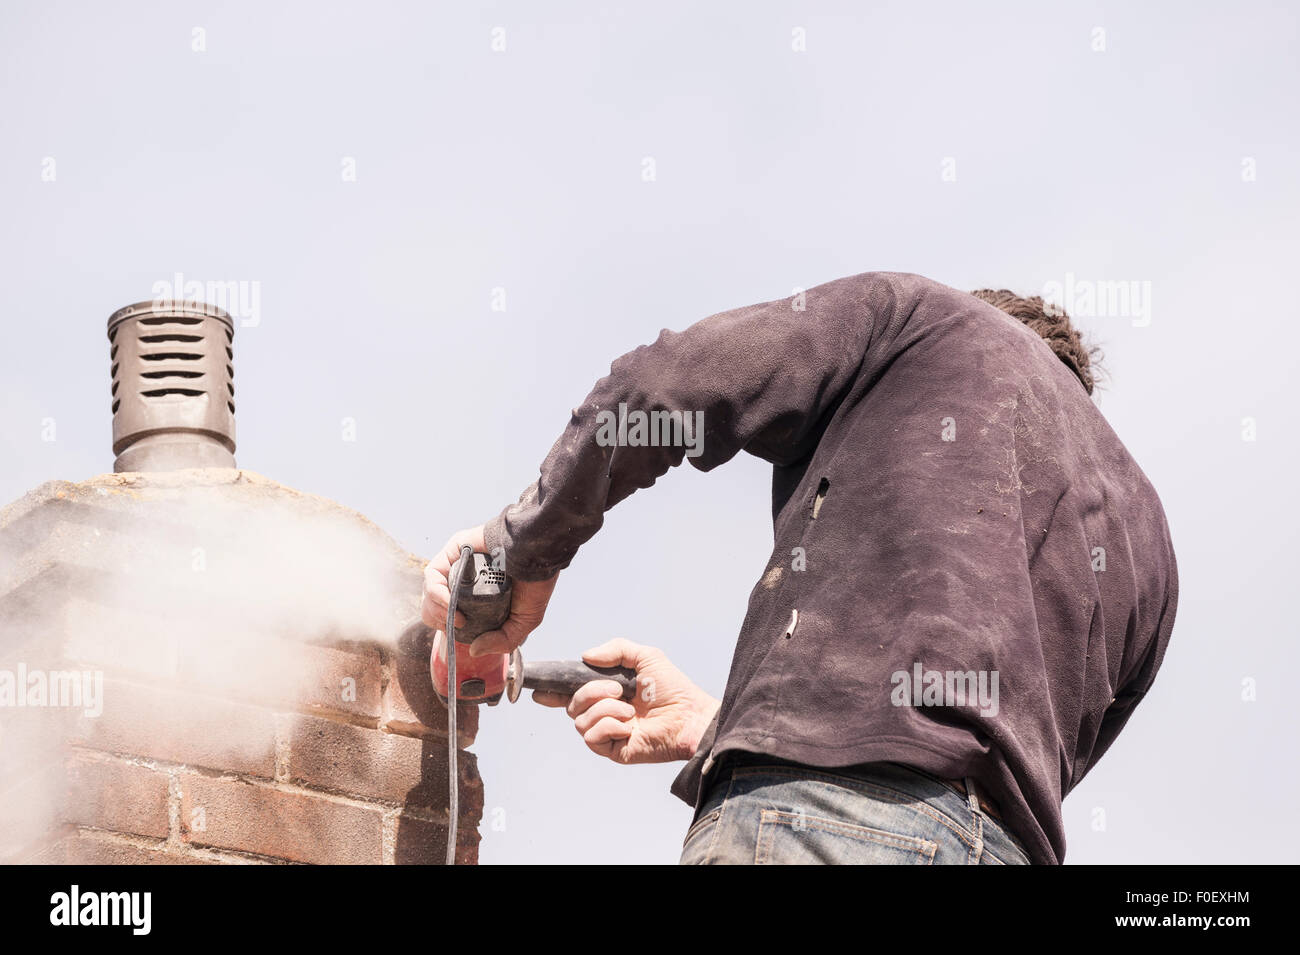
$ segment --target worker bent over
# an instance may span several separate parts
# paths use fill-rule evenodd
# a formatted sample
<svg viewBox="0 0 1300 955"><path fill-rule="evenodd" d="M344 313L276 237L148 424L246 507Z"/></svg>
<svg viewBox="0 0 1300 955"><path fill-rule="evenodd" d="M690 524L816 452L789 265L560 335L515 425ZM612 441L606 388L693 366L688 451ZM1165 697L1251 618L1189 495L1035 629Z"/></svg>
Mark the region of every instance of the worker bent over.
<svg viewBox="0 0 1300 955"><path fill-rule="evenodd" d="M1177 571L1166 521L1155 490L1093 403L1091 359L1066 315L1040 301L1001 292L964 293L911 274L869 273L834 281L787 299L718 314L621 356L578 409L542 464L539 479L489 523L455 535L426 573L425 620L433 626L446 619L448 571L462 544L502 556L515 585L512 615L502 629L479 637L474 652L511 650L540 623L559 573L601 526L605 511L684 460L707 472L744 450L773 464L774 548L752 593L721 702L694 685L658 650L617 639L584 654L589 663L635 667L641 691L633 702L620 701L618 684L596 680L569 697L535 694L540 703L565 707L590 749L620 763L687 761L672 791L697 808L681 858L691 863L1059 863L1066 852L1060 802L1107 750L1153 682L1175 622Z"/></svg>

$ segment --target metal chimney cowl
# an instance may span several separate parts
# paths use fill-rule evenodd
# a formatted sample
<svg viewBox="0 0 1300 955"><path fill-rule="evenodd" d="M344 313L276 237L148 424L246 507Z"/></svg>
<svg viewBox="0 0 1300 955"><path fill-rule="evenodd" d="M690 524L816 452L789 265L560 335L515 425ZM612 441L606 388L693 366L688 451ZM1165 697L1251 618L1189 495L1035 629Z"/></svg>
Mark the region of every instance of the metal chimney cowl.
<svg viewBox="0 0 1300 955"><path fill-rule="evenodd" d="M233 368L233 320L224 310L202 302L147 301L120 308L107 319L111 353L114 472L168 471L189 468L235 468L235 444Z"/></svg>

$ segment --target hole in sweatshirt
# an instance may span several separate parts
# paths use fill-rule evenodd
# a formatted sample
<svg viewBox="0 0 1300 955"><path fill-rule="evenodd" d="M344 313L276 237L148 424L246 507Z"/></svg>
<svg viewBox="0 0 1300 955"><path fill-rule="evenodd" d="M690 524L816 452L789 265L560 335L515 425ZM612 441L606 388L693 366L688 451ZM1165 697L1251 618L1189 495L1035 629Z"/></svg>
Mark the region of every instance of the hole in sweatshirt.
<svg viewBox="0 0 1300 955"><path fill-rule="evenodd" d="M817 519L822 505L827 495L830 484L829 480L823 477L820 481L815 499L813 504L812 515L813 520Z"/></svg>

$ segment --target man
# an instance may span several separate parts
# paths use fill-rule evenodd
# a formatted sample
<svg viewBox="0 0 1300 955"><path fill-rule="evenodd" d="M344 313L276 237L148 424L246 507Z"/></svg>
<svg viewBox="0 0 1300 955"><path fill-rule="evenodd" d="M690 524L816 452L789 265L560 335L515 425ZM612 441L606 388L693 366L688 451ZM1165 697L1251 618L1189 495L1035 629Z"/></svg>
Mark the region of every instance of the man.
<svg viewBox="0 0 1300 955"><path fill-rule="evenodd" d="M589 663L632 665L646 690L629 705L610 681L590 682L569 699L538 695L541 703L565 705L591 750L622 763L687 759L672 791L697 807L682 862L1060 863L1065 853L1060 801L1100 758L1151 686L1171 636L1178 578L1166 521L1154 489L1092 402L1091 359L1064 313L1007 292L962 293L912 274L870 273L829 282L800 296L718 314L622 356L577 409L522 498L484 526L456 534L426 573L425 620L445 621L448 571L461 543L501 557L516 583L512 616L502 630L480 637L473 650L494 653L517 647L540 622L559 572L601 525L604 512L684 459L706 472L744 450L772 463L775 547L748 604L723 700L710 698L654 649L616 640L586 654Z"/></svg>

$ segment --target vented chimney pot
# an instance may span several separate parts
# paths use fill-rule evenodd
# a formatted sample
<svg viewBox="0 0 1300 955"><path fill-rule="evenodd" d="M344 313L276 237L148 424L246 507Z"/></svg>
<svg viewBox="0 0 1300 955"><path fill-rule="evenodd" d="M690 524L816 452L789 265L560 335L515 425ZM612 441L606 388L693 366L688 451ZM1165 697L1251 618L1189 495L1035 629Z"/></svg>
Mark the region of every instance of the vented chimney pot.
<svg viewBox="0 0 1300 955"><path fill-rule="evenodd" d="M114 312L107 321L111 353L114 471L163 471L202 467L235 468L235 446L233 367L233 321L223 309L200 302L150 301L129 305Z"/></svg>

